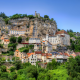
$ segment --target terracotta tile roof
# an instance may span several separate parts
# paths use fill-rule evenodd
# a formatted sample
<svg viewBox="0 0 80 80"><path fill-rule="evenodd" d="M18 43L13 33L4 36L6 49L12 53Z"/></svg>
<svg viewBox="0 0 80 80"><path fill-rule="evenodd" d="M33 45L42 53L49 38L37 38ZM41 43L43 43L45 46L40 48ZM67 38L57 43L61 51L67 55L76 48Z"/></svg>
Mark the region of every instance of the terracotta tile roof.
<svg viewBox="0 0 80 80"><path fill-rule="evenodd" d="M78 54L80 57L80 52L75 52L76 57Z"/></svg>
<svg viewBox="0 0 80 80"><path fill-rule="evenodd" d="M44 63L44 64L48 64L46 63L48 62Z"/></svg>
<svg viewBox="0 0 80 80"><path fill-rule="evenodd" d="M34 53L27 53L28 57L29 57L33 54L34 56Z"/></svg>
<svg viewBox="0 0 80 80"><path fill-rule="evenodd" d="M62 30L55 33L58 34L64 34L62 33L67 34L68 34L66 31Z"/></svg>
<svg viewBox="0 0 80 80"><path fill-rule="evenodd" d="M35 51L35 54L42 54L42 52L40 51Z"/></svg>
<svg viewBox="0 0 80 80"><path fill-rule="evenodd" d="M4 42L9 42L9 39L4 39Z"/></svg>
<svg viewBox="0 0 80 80"><path fill-rule="evenodd" d="M46 41L41 41L44 42Z"/></svg>
<svg viewBox="0 0 80 80"><path fill-rule="evenodd" d="M60 35L61 37L65 37L65 35Z"/></svg>
<svg viewBox="0 0 80 80"><path fill-rule="evenodd" d="M51 59L51 57L50 56L46 56L46 58Z"/></svg>
<svg viewBox="0 0 80 80"><path fill-rule="evenodd" d="M71 56L67 53L64 53L65 56Z"/></svg>
<svg viewBox="0 0 80 80"><path fill-rule="evenodd" d="M1 37L1 40L5 39L3 38L5 37Z"/></svg>
<svg viewBox="0 0 80 80"><path fill-rule="evenodd" d="M18 48L16 51L17 52L19 52Z"/></svg>
<svg viewBox="0 0 80 80"><path fill-rule="evenodd" d="M53 54L46 53L42 53L42 56L51 56Z"/></svg>
<svg viewBox="0 0 80 80"><path fill-rule="evenodd" d="M74 54L70 54L74 57L77 55Z"/></svg>

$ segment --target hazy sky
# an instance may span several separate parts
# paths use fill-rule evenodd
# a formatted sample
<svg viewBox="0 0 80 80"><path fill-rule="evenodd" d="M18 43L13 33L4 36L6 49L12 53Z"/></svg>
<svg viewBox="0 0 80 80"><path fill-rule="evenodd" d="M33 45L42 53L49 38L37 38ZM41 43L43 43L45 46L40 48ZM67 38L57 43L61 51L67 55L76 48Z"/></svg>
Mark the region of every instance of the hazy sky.
<svg viewBox="0 0 80 80"><path fill-rule="evenodd" d="M40 14L40 16L48 15L50 19L51 18L54 18L55 22L56 20L57 26L60 30L61 29L68 30L66 29L71 29L75 32L80 32L80 0L0 0L0 12L4 12L7 16L10 16L17 13L21 14L34 15L36 10L38 14L39 12Z"/></svg>

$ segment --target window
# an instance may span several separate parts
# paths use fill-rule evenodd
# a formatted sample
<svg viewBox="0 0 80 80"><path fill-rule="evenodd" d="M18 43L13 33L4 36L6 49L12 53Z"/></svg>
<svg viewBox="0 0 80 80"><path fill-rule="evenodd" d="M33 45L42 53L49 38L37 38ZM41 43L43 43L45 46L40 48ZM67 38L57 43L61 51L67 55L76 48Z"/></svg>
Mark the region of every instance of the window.
<svg viewBox="0 0 80 80"><path fill-rule="evenodd" d="M32 57L33 59L33 54Z"/></svg>

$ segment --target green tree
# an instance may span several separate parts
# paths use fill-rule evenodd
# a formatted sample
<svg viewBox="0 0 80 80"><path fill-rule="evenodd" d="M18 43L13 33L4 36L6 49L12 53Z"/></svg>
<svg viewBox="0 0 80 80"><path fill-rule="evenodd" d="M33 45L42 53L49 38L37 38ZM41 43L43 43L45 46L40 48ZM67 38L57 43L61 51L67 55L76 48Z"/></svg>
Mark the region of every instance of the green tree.
<svg viewBox="0 0 80 80"><path fill-rule="evenodd" d="M55 19L51 18L51 22L52 21Z"/></svg>
<svg viewBox="0 0 80 80"><path fill-rule="evenodd" d="M30 15L26 16L30 18L28 19L33 19L35 17L33 15Z"/></svg>
<svg viewBox="0 0 80 80"><path fill-rule="evenodd" d="M33 77L31 78L35 77L36 79L37 80L38 74L38 72L36 66L32 65L34 66L30 65L32 66L27 67L26 70L28 74L27 75L28 78L30 78Z"/></svg>
<svg viewBox="0 0 80 80"><path fill-rule="evenodd" d="M57 30L60 31L60 29Z"/></svg>
<svg viewBox="0 0 80 80"><path fill-rule="evenodd" d="M15 61L15 66L16 70L22 69L23 67L21 61L17 60L19 61Z"/></svg>
<svg viewBox="0 0 80 80"><path fill-rule="evenodd" d="M0 17L5 18L3 19L7 18L6 14L3 12L1 12L0 15Z"/></svg>
<svg viewBox="0 0 80 80"><path fill-rule="evenodd" d="M17 76L16 72L12 72L8 75L8 79L10 80L14 80L18 77Z"/></svg>
<svg viewBox="0 0 80 80"><path fill-rule="evenodd" d="M10 38L10 42L12 43L16 43L16 36L15 38L14 36Z"/></svg>
<svg viewBox="0 0 80 80"><path fill-rule="evenodd" d="M10 71L13 72L15 69L15 67L10 67Z"/></svg>
<svg viewBox="0 0 80 80"><path fill-rule="evenodd" d="M1 66L1 70L2 72L6 72L6 66L2 65L4 66Z"/></svg>
<svg viewBox="0 0 80 80"><path fill-rule="evenodd" d="M18 43L21 43L22 41L22 37L18 37Z"/></svg>
<svg viewBox="0 0 80 80"><path fill-rule="evenodd" d="M29 41L29 37L28 38L27 36L26 41Z"/></svg>
<svg viewBox="0 0 80 80"><path fill-rule="evenodd" d="M23 47L19 49L21 53L22 52L27 52L25 53L29 52L29 48Z"/></svg>
<svg viewBox="0 0 80 80"><path fill-rule="evenodd" d="M5 18L4 20L7 25L8 23L8 22L10 19L9 18Z"/></svg>
<svg viewBox="0 0 80 80"><path fill-rule="evenodd" d="M48 15L44 15L44 18L49 18L49 16Z"/></svg>

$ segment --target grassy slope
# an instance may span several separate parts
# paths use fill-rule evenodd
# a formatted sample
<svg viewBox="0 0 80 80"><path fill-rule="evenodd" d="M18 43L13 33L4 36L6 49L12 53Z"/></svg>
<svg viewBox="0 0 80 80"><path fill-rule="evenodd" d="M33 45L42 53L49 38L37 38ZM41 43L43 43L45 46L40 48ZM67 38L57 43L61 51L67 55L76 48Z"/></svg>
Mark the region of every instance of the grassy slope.
<svg viewBox="0 0 80 80"><path fill-rule="evenodd" d="M54 80L67 80L67 77L69 77L67 73L67 70L64 65L62 65L58 67L58 69L53 70L49 70L49 72L51 75L53 79Z"/></svg>

